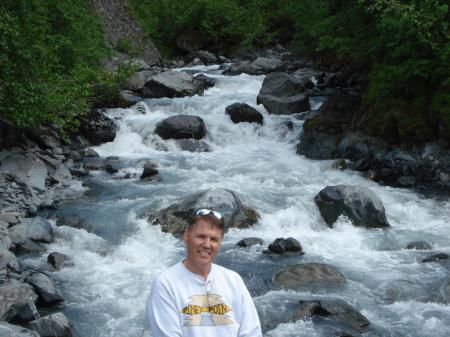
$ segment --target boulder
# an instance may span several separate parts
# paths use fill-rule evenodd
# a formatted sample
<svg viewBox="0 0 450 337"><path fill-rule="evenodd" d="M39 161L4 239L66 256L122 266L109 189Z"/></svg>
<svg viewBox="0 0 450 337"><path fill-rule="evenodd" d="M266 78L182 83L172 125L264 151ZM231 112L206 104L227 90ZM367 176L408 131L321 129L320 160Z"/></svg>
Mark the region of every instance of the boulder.
<svg viewBox="0 0 450 337"><path fill-rule="evenodd" d="M273 279L273 286L277 289L285 288L290 289L294 289L303 286L322 284L333 284L345 282L344 276L335 268L325 264L313 263L308 263L306 264L299 264L291 266L286 269L276 273Z"/></svg>
<svg viewBox="0 0 450 337"><path fill-rule="evenodd" d="M213 150L212 149L205 141L192 139L182 139L177 141L178 146L184 151L195 152L210 152Z"/></svg>
<svg viewBox="0 0 450 337"><path fill-rule="evenodd" d="M53 280L50 277L43 273L37 272L28 277L26 281L28 284L32 285L39 297L40 302L42 302L47 305L63 301L64 299L60 290L55 284Z"/></svg>
<svg viewBox="0 0 450 337"><path fill-rule="evenodd" d="M371 327L371 322L355 308L342 300L324 300L300 300L300 307L293 312L291 319L293 322L300 320L307 321L311 320L323 329L328 331L328 336L359 336L363 333L368 332Z"/></svg>
<svg viewBox="0 0 450 337"><path fill-rule="evenodd" d="M30 322L29 323L30 328L35 331L41 336L64 337L71 337L75 336L72 326L69 321L63 313L56 313L38 319Z"/></svg>
<svg viewBox="0 0 450 337"><path fill-rule="evenodd" d="M46 220L42 218L38 217L36 218L26 218L22 219L22 222L8 229L9 236L10 236L14 244L19 244L24 243L28 239L39 242L48 243L52 243L54 235L52 225Z"/></svg>
<svg viewBox="0 0 450 337"><path fill-rule="evenodd" d="M5 222L9 225L15 225L19 222L18 221L17 217L12 214L6 213L2 214L0 214L0 221L4 221Z"/></svg>
<svg viewBox="0 0 450 337"><path fill-rule="evenodd" d="M224 75L239 75L243 73L253 75L253 70L250 61L239 61L241 62L237 62L233 63L225 69L222 73Z"/></svg>
<svg viewBox="0 0 450 337"><path fill-rule="evenodd" d="M206 40L204 36L200 31L190 30L191 31L186 31L181 34L177 37L177 47L181 49L182 50L190 52L194 51L199 50L206 44Z"/></svg>
<svg viewBox="0 0 450 337"><path fill-rule="evenodd" d="M13 253L6 249L0 246L0 274L2 270L4 271L4 275L2 276L6 276L7 269L15 273L19 274L22 272L22 268L20 263L16 256Z"/></svg>
<svg viewBox="0 0 450 337"><path fill-rule="evenodd" d="M428 257L422 260L423 263L434 262L446 261L450 260L450 256L447 254L443 253L439 253Z"/></svg>
<svg viewBox="0 0 450 337"><path fill-rule="evenodd" d="M47 258L47 263L52 267L57 270L62 270L60 269L71 267L75 264L71 261L70 257L64 254L56 252L52 252L54 253L49 254Z"/></svg>
<svg viewBox="0 0 450 337"><path fill-rule="evenodd" d="M257 104L263 104L269 114L282 115L289 115L311 110L309 99L305 94L306 90L312 83L311 81L305 78L300 78L283 73L271 73L265 77L261 88L257 98Z"/></svg>
<svg viewBox="0 0 450 337"><path fill-rule="evenodd" d="M197 79L192 75L176 71L166 71L155 75L148 78L142 91L142 96L145 98L163 98L165 97L170 98L185 97L197 95L203 95L205 85L203 81L199 79Z"/></svg>
<svg viewBox="0 0 450 337"><path fill-rule="evenodd" d="M247 238L240 240L237 244L237 246L246 248L254 245L261 245L265 242L261 239L256 237L249 237L251 238Z"/></svg>
<svg viewBox="0 0 450 337"><path fill-rule="evenodd" d="M302 247L299 241L294 238L291 237L286 239L284 238L278 238L273 241L273 242L269 244L268 248L269 252L277 254L294 253L294 252L298 254L304 254Z"/></svg>
<svg viewBox="0 0 450 337"><path fill-rule="evenodd" d="M0 320L0 336L5 337L41 337L41 335L34 331L25 328L21 326L9 324L10 323L2 322Z"/></svg>
<svg viewBox="0 0 450 337"><path fill-rule="evenodd" d="M30 285L22 283L14 279L10 279L0 284L0 321L4 321L8 322L22 312L28 314L21 316L24 317L29 316L28 313L32 312L35 318L39 317L35 305L38 296L34 293L33 289Z"/></svg>
<svg viewBox="0 0 450 337"><path fill-rule="evenodd" d="M225 110L225 113L230 116L231 120L236 124L242 122L255 123L263 125L263 115L258 111L256 109L245 103L234 103L234 104L227 106Z"/></svg>
<svg viewBox="0 0 450 337"><path fill-rule="evenodd" d="M88 114L85 116L80 117L81 123L76 134L71 137L82 136L89 141L91 145L97 146L107 142L111 142L114 141L117 131L117 126L114 121L101 112L97 110L90 110Z"/></svg>
<svg viewBox="0 0 450 337"><path fill-rule="evenodd" d="M340 215L344 215L356 226L368 228L382 228L391 227L386 217L385 210L381 200L373 191L365 187L359 186L352 186L338 185L336 186L328 186L321 190L316 196L314 200L322 216L329 227L331 228Z"/></svg>
<svg viewBox="0 0 450 337"><path fill-rule="evenodd" d="M200 117L191 115L175 115L167 118L161 122L156 126L155 133L163 139L193 139L198 140L202 138L206 135L206 129L203 121Z"/></svg>
<svg viewBox="0 0 450 337"><path fill-rule="evenodd" d="M267 74L274 72L281 71L282 65L283 62L279 59L273 58L258 57L255 61L252 62L251 67L254 71L254 75Z"/></svg>
<svg viewBox="0 0 450 337"><path fill-rule="evenodd" d="M412 242L407 245L406 249L424 250L432 250L432 246L425 241L421 240L420 241L416 241Z"/></svg>
<svg viewBox="0 0 450 337"><path fill-rule="evenodd" d="M159 171L157 169L155 164L151 163L145 163L144 166L142 175L140 177L141 180L157 180L157 176L159 175Z"/></svg>
<svg viewBox="0 0 450 337"><path fill-rule="evenodd" d="M12 154L1 161L0 171L7 172L14 174L19 177L24 181L31 187L39 191L45 191L46 188L45 181L48 171L47 167L43 161L35 154L31 152L26 152L18 154Z"/></svg>
<svg viewBox="0 0 450 337"><path fill-rule="evenodd" d="M163 231L171 233L175 235L182 235L186 228L188 219L196 209L204 207L212 208L218 211L224 216L225 222L225 231L229 228L245 228L254 224L258 221L259 217L258 213L254 210L244 205L240 200L236 193L225 189L215 188L192 195L178 203L174 204L165 209L158 211L150 211L145 214L152 225L160 225Z"/></svg>
<svg viewBox="0 0 450 337"><path fill-rule="evenodd" d="M186 64L190 63L193 59L199 58L205 65L209 65L216 64L218 60L216 56L208 51L198 50L199 51L194 51L188 54L185 58L185 62Z"/></svg>

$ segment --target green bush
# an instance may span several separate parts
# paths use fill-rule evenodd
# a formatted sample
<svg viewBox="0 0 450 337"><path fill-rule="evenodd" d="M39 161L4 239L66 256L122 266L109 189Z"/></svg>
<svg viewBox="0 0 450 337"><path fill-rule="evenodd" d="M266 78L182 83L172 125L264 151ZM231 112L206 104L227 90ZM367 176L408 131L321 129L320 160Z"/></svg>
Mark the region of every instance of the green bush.
<svg viewBox="0 0 450 337"><path fill-rule="evenodd" d="M111 49L105 40L100 19L87 8L87 2L83 0L69 0L65 1L51 0L3 0L0 4L0 76L0 113L2 118L9 120L21 128L33 129L44 123L54 123L66 128L73 126L74 116L83 113L88 105L87 100L92 95L92 84L99 82L102 73L100 61L111 54Z"/></svg>

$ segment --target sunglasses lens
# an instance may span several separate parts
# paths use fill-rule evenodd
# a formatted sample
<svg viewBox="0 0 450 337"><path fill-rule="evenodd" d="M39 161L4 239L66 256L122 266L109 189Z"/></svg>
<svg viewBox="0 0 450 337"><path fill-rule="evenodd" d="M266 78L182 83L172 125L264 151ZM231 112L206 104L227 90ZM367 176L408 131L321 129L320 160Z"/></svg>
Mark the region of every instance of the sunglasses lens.
<svg viewBox="0 0 450 337"><path fill-rule="evenodd" d="M208 209L201 209L196 212L196 215L207 215L211 213L215 214L213 215L215 216L219 219L221 219L223 217L222 214L216 211L212 211Z"/></svg>

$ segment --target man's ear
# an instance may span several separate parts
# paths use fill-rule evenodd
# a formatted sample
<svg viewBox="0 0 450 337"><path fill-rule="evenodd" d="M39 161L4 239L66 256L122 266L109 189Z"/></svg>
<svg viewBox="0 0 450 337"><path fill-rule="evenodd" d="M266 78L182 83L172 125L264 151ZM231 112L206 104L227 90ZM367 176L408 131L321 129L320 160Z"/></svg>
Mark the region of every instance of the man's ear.
<svg viewBox="0 0 450 337"><path fill-rule="evenodd" d="M187 243L188 236L188 232L187 228L184 232L183 236L183 240L186 245Z"/></svg>

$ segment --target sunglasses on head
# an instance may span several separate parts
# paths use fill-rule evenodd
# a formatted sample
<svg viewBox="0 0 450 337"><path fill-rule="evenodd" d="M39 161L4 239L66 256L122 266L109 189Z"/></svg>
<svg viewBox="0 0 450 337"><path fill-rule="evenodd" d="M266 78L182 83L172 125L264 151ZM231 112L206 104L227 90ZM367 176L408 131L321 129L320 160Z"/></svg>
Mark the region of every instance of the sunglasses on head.
<svg viewBox="0 0 450 337"><path fill-rule="evenodd" d="M222 214L216 211L214 211L207 209L199 209L196 213L196 215L207 215L211 213L219 219L221 219L223 218Z"/></svg>

